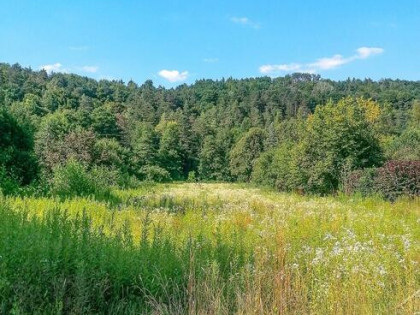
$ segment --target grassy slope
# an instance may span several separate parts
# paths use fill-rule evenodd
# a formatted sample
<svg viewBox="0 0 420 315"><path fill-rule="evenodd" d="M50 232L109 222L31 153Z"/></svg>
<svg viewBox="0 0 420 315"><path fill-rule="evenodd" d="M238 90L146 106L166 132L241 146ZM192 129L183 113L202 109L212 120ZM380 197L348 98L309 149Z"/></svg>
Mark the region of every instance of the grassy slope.
<svg viewBox="0 0 420 315"><path fill-rule="evenodd" d="M183 313L307 313L338 314L387 313L391 312L411 314L420 310L420 300L415 296L420 288L420 200L402 200L392 204L377 199L314 198L283 194L230 184L173 184L147 187L140 190L115 191L114 204L79 198L68 200L6 198L0 202L0 312L34 312L99 312L122 313L134 312Z"/></svg>

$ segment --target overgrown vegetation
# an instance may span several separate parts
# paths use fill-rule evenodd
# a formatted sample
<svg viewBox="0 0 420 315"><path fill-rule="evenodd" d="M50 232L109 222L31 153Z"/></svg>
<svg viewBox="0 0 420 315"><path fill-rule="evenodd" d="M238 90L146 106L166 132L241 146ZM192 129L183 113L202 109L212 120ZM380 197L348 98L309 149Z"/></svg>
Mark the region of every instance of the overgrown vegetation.
<svg viewBox="0 0 420 315"><path fill-rule="evenodd" d="M116 184L126 188L139 181L156 181L187 180L190 173L199 181L228 181L253 182L274 187L279 190L304 192L325 195L342 190L352 172L381 167L385 161L420 161L419 140L420 82L393 80L372 81L350 80L339 82L322 79L318 75L294 74L282 78L230 79L217 81L201 80L190 86L182 85L174 89L156 88L150 80L139 86L131 81L126 84L120 81L97 81L70 74L54 73L49 75L44 71L34 71L15 65L0 64L0 186L4 194L22 193L21 186L29 186L24 191L48 192L60 195L103 195ZM79 174L70 179L71 172Z"/></svg>
<svg viewBox="0 0 420 315"><path fill-rule="evenodd" d="M309 197L252 189L232 184L172 184L145 186L141 189L112 191L121 202L117 205L84 197L68 199L4 197L0 199L0 313L80 313L131 314L145 313L160 314L233 314L365 314L394 312L400 314L412 314L420 309L418 290L420 283L420 231L417 226L420 219L420 204L418 200L401 200L391 203L378 199L351 199L347 197Z"/></svg>
<svg viewBox="0 0 420 315"><path fill-rule="evenodd" d="M295 74L281 78L232 79L216 81L201 80L190 86L182 85L174 89L156 88L150 80L139 86L132 82L93 80L70 74L52 74L0 63L0 313L203 314L351 314L384 313L412 314L419 311L420 261L419 197L420 191L420 83L396 80L351 80L336 82L307 74ZM288 194L249 188L251 183L271 187ZM239 184L204 184L205 181L243 182ZM185 181L189 184L159 184L155 182Z"/></svg>

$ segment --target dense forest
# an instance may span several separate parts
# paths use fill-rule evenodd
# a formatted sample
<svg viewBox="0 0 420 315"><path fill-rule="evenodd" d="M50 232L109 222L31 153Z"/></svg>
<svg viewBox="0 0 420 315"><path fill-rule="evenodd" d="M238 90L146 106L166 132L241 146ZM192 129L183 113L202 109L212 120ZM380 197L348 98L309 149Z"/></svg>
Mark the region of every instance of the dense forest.
<svg viewBox="0 0 420 315"><path fill-rule="evenodd" d="M181 85L175 88L154 87L152 80L139 85L134 82L95 80L72 74L35 71L17 65L0 64L0 187L4 194L19 192L68 194L90 194L109 186L129 186L144 181L159 181L182 180L253 182L274 187L279 190L309 192L324 194L342 190L373 189L375 180L367 181L367 177L383 177L378 186L383 185L389 170L401 172L411 178L404 188L414 194L419 194L420 126L420 82L386 79L378 81L353 79L334 81L315 75L298 73L277 78L266 77L245 79L199 80L191 85Z"/></svg>

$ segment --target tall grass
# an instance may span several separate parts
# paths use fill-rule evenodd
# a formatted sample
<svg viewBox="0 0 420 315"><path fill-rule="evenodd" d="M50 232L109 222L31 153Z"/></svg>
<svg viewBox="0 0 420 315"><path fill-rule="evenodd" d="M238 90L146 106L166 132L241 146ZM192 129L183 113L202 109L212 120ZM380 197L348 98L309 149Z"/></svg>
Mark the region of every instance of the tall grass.
<svg viewBox="0 0 420 315"><path fill-rule="evenodd" d="M152 186L142 190L125 190L112 192L121 202L117 205L89 198L59 199L38 198L2 198L0 204L0 312L71 313L240 314L352 314L385 313L412 314L420 309L418 293L420 286L420 205L418 200L401 200L391 203L376 199L353 199L346 197L313 198L275 193L225 184L180 184Z"/></svg>

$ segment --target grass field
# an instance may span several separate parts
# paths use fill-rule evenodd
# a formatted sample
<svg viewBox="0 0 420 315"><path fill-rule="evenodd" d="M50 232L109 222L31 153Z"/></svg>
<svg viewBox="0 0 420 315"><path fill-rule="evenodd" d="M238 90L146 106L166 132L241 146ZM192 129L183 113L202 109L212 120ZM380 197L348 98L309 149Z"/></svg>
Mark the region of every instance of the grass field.
<svg viewBox="0 0 420 315"><path fill-rule="evenodd" d="M73 313L232 314L412 314L420 310L420 200L402 200L392 203L379 200L343 197L309 197L279 193L233 184L186 184L150 185L136 190L114 191L110 201L98 201L92 198L57 199L0 197L0 313Z"/></svg>

